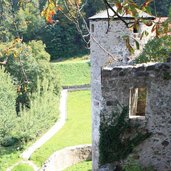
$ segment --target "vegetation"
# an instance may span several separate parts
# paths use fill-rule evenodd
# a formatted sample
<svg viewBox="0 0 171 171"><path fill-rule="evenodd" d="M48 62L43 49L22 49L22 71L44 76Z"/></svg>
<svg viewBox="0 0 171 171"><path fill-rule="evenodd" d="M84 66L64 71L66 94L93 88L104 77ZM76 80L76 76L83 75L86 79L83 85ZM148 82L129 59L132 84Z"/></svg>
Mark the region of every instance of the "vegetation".
<svg viewBox="0 0 171 171"><path fill-rule="evenodd" d="M55 67L60 76L61 85L63 86L67 86L78 85L90 84L90 65L89 61L81 61L71 62L73 61L67 62L67 61L65 62L53 63L52 66Z"/></svg>
<svg viewBox="0 0 171 171"><path fill-rule="evenodd" d="M15 89L15 87L12 82L12 80L9 75L10 74L4 73L4 69L0 69L0 106L0 143L2 143L3 139L12 135L12 132L15 126L16 122L15 102L15 100L17 96Z"/></svg>
<svg viewBox="0 0 171 171"><path fill-rule="evenodd" d="M92 171L92 162L90 161L86 161L79 163L72 166L64 170L65 171Z"/></svg>
<svg viewBox="0 0 171 171"><path fill-rule="evenodd" d="M155 38L151 40L146 44L142 53L136 60L135 62L138 63L155 62L166 62L168 57L170 57L171 53L171 37L169 36L165 36L160 38Z"/></svg>
<svg viewBox="0 0 171 171"><path fill-rule="evenodd" d="M25 108L25 109L20 112L20 116L18 119L18 123L16 127L15 137L24 143L29 141L31 140L35 140L38 135L39 137L43 133L52 125L57 121L59 112L58 105L59 107L58 97L54 92L54 88L53 84L51 84L45 79L42 84L38 83L38 87L37 92L35 92L32 96L30 103L30 108L29 110Z"/></svg>
<svg viewBox="0 0 171 171"><path fill-rule="evenodd" d="M99 159L100 161L100 165L102 165L116 161L120 161L127 158L130 153L132 153L133 149L138 145L141 143L151 135L150 133L146 132L146 130L140 129L139 125L137 124L130 123L130 120L128 120L128 107L123 107L122 111L120 113L116 112L115 113L113 112L112 118L108 119L101 120L100 128L100 132L99 151L100 155ZM104 117L102 113L101 112L101 117Z"/></svg>
<svg viewBox="0 0 171 171"><path fill-rule="evenodd" d="M24 42L28 42L32 40L42 40L46 46L47 52L51 55L51 59L55 59L63 57L64 58L80 54L84 54L89 51L85 48L85 44L81 38L80 33L77 32L75 25L71 22L59 11L53 18L57 21L61 21L51 25L47 25L43 17L40 15L43 8L46 3L46 0L38 0L30 1L28 4L23 1L15 0L2 0L0 6L0 13L2 10L2 14L0 17L0 42L9 42L17 37L22 37Z"/></svg>
<svg viewBox="0 0 171 171"><path fill-rule="evenodd" d="M70 92L68 97L67 112L67 119L66 123L62 129L53 137L32 155L31 158L34 161L39 165L42 165L49 156L58 150L63 148L65 147L83 144L90 144L91 142L91 124L90 103L90 92L88 91L80 91L76 92Z"/></svg>
<svg viewBox="0 0 171 171"><path fill-rule="evenodd" d="M46 48L47 52L51 55L51 60L53 60L63 58L67 58L78 55L82 55L88 53L88 49L85 48L85 44L81 38L80 34L77 31L74 24L69 22L66 18L62 18L62 16L56 19L61 21L57 24L53 26L51 25L49 25L43 28L40 33L40 37L42 41L46 44Z"/></svg>
<svg viewBox="0 0 171 171"><path fill-rule="evenodd" d="M52 125L58 118L58 104L59 92L60 88L55 70L52 69L49 61L50 57L48 53L44 49L45 47L41 41L32 41L28 43L23 43L17 39L14 41L0 44L0 54L3 60L6 60L7 62L3 69L0 70L1 80L0 78L1 86L0 91L1 97L0 106L1 110L0 115L1 124L0 131L0 162L0 170L3 170L12 163L18 161L18 157L21 152L26 146L28 142L33 141ZM9 50L5 51L8 46Z"/></svg>
<svg viewBox="0 0 171 171"><path fill-rule="evenodd" d="M154 171L154 169L149 167L147 168L143 168L139 165L137 161L133 160L129 160L128 162L124 164L122 169L124 170L122 171ZM67 169L64 170L66 171L92 171L92 162L90 161L84 161L67 168Z"/></svg>
<svg viewBox="0 0 171 171"><path fill-rule="evenodd" d="M14 103L11 99L11 108L15 109L13 112L15 116L15 119L12 119L11 123L13 126L13 136L22 142L26 142L32 139L34 133L34 138L41 134L38 131L47 129L57 118L57 112L58 110L57 103L59 91L59 86L55 70L52 69L49 61L51 56L45 51L43 43L40 41L32 41L27 44L25 43L21 43L19 39L12 42L1 44L1 57L9 61L5 66L5 71L9 73L13 80L13 83L17 86L13 87L13 91L15 91ZM10 113L6 113L6 117L8 118L13 116L11 111L9 110ZM6 53L5 46L7 46L11 49ZM10 131L10 126L6 124L6 125ZM10 93L10 88L6 91ZM7 106L10 101L5 103ZM45 101L46 105L42 105ZM7 98L11 98L8 95ZM48 120L46 116L49 116ZM45 122L39 122L43 120ZM16 121L15 124L12 122ZM32 130L32 133L29 131ZM49 100L53 100L52 102ZM21 134L28 134L26 135Z"/></svg>
<svg viewBox="0 0 171 171"><path fill-rule="evenodd" d="M144 168L141 166L140 165L136 160L132 160L132 158L130 161L130 158L127 162L127 163L124 164L123 169L125 171L154 171L154 169L152 167Z"/></svg>
<svg viewBox="0 0 171 171"><path fill-rule="evenodd" d="M153 15L156 16L160 16L164 17L168 16L169 9L171 5L171 1L169 0L156 0L152 2L150 6L150 9ZM136 1L139 5L140 4L144 3L144 0L135 0L135 3Z"/></svg>
<svg viewBox="0 0 171 171"><path fill-rule="evenodd" d="M14 171L34 171L34 168L33 170L32 166L25 164L20 164L18 165L11 170Z"/></svg>
<svg viewBox="0 0 171 171"><path fill-rule="evenodd" d="M3 133L4 131L6 135L2 137L0 148L0 170L5 170L6 167L20 159L18 157L21 152L27 145L26 143L27 143L34 140L48 129L58 118L58 96L53 93L54 91L53 85L49 85L47 81L48 80L44 80L43 85L42 86L39 82L38 87L38 91L32 95L31 106L31 108L20 111L20 116L17 116L15 112L15 108L13 109L14 113L14 117L11 113L6 116L1 114L3 117L1 124L3 126L3 121L7 120L4 124L7 125L3 127ZM8 106L8 110L11 107L16 107L14 106ZM13 102L11 97L11 101L8 99L9 102ZM10 123L11 127L6 124ZM5 88L8 88L6 83ZM15 90L14 88L14 92L16 92ZM6 80L8 79L3 79ZM14 102L15 104L15 99Z"/></svg>
<svg viewBox="0 0 171 171"><path fill-rule="evenodd" d="M13 138L13 132L15 129L15 128L17 121L15 109L15 100L17 96L16 90L14 84L13 86L12 80L9 74L5 73L4 72L4 68L3 68L1 69L0 70L0 85L1 83L0 90L0 123L1 121L0 128L0 170L5 170L4 168L10 163L14 162L19 159L18 158L17 153L19 152L15 149L17 148L16 142L16 139ZM15 146L10 146L13 145Z"/></svg>
<svg viewBox="0 0 171 171"><path fill-rule="evenodd" d="M15 144L15 145L7 147L0 146L0 170L2 171L6 171L7 167L8 167L17 162L20 160L19 157L18 157L21 152L20 150L22 150L21 147L20 149L18 144Z"/></svg>
<svg viewBox="0 0 171 171"><path fill-rule="evenodd" d="M32 92L36 90L37 83L37 79L43 80L43 78L47 78L48 80L53 82L53 83L56 87L57 90L58 88L58 82L56 74L52 69L50 63L50 56L45 50L45 45L41 42L43 41L34 41L34 40L27 43L28 44L20 42L20 40L16 40L8 43L1 44L1 49L0 51L2 59L6 59L8 61L6 65L5 66L6 71L8 71L14 79L15 83L19 85L26 81L30 83L26 86L28 86L27 91ZM10 47L10 51L6 52L6 47Z"/></svg>
<svg viewBox="0 0 171 171"><path fill-rule="evenodd" d="M84 48L89 42L89 35L86 30L86 26L82 17L88 22L88 17L94 14L98 11L107 7L104 4L105 0L90 0L84 4L84 8L80 9L84 1L65 1L69 8L65 8L65 3L56 4L55 1L37 0L26 2L22 0L0 0L0 64L5 66L0 71L0 81L1 85L0 92L0 119L1 123L0 130L0 170L4 170L9 164L18 160L18 156L23 149L28 145L28 142L32 141L46 130L51 125L58 119L58 98L60 89L57 72L61 75L62 85L78 85L90 83L89 70L89 62L76 62L72 64L68 62L50 65L50 60L55 60L61 58L66 58L80 54L85 54L88 50ZM33 157L41 163L53 152L67 146L90 142L90 119L88 101L82 103L82 98L86 98L90 99L88 91L83 93L79 92L76 96L77 101L72 100L72 92L69 98L68 119L66 126L41 149ZM169 0L160 1L157 1L157 10L163 14L167 14L167 10L170 4ZM161 43L162 49L158 53L166 51L163 45L168 46L166 54L170 53L169 45L169 37ZM47 2L55 4L55 11L51 8L48 12L45 6ZM143 58L147 58L146 61L155 58L155 56L149 56L145 54ZM126 10L134 12L136 6L129 6L132 8ZM80 131L79 127L85 129L85 135ZM144 9L151 0L147 0L143 7ZM82 112L87 112L86 115L81 115ZM46 20L40 15L41 11ZM75 119L80 120L79 124ZM82 77L79 73L83 73ZM168 78L167 73L165 78ZM56 142L60 139L59 143ZM78 33L75 27L77 27ZM76 111L77 113L72 113Z"/></svg>
<svg viewBox="0 0 171 171"><path fill-rule="evenodd" d="M135 63L139 63L154 62L167 62L167 59L171 57L171 36L166 34L165 33L163 30L162 35L159 36L161 37L158 37L148 41L148 42L145 46L142 53L140 55L135 61ZM170 8L168 16L168 18L165 22L166 25L170 23L171 21L171 8ZM159 1L158 1L159 3L161 2ZM170 31L170 28L169 29Z"/></svg>

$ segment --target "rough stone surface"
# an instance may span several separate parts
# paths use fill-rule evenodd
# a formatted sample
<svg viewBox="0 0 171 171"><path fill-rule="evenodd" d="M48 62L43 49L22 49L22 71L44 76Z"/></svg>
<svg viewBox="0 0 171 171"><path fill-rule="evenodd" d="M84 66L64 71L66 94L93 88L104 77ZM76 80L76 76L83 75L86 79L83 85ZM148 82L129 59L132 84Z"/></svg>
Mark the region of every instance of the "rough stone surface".
<svg viewBox="0 0 171 171"><path fill-rule="evenodd" d="M104 68L102 71L102 87L103 109L101 109L101 118L99 119L106 118L110 120L113 111L117 110L118 106L116 105L119 103L124 106L129 106L130 89L134 88L138 88L147 87L147 99L146 106L145 117L141 118L129 118L132 120L138 120L143 125L145 129L152 133L152 136L146 140L140 145L135 149L136 156L141 164L146 167L152 166L158 171L171 171L171 99L171 63L157 63L153 64L145 64L133 66L119 66L112 68Z"/></svg>
<svg viewBox="0 0 171 171"><path fill-rule="evenodd" d="M93 169L93 171L97 170L99 166L99 149L98 151L99 143L99 134L100 116L100 112L103 107L102 101L101 84L101 71L102 67L106 66L110 63L113 65L125 65L135 58L141 52L144 45L150 38L149 36L145 37L140 41L140 37L141 33L145 30L149 32L151 28L144 25L145 24L140 24L139 33L133 33L133 31L127 28L122 21L115 19L117 20L110 21L110 26L108 30L108 20L90 20L91 42L90 50L91 54L91 81L92 103L92 118L93 122L92 129L92 140L93 138L92 147ZM131 44L135 47L135 43L131 37L133 37L138 40L139 40L140 44L140 50L136 50L134 55L131 56L126 46L125 40L125 36L129 36ZM124 76L126 74L124 70L124 72L120 72L120 76ZM109 106L112 105L113 101L109 101L108 104ZM135 73L140 75L145 74L140 72L141 73ZM109 74L105 72L104 74ZM109 94L111 92L108 90Z"/></svg>
<svg viewBox="0 0 171 171"><path fill-rule="evenodd" d="M42 168L42 171L61 171L79 162L86 160L92 160L91 145L78 145L80 146L69 147L65 148L54 153L45 163Z"/></svg>
<svg viewBox="0 0 171 171"><path fill-rule="evenodd" d="M115 164L107 164L102 166L97 170L100 171L115 171L117 168Z"/></svg>

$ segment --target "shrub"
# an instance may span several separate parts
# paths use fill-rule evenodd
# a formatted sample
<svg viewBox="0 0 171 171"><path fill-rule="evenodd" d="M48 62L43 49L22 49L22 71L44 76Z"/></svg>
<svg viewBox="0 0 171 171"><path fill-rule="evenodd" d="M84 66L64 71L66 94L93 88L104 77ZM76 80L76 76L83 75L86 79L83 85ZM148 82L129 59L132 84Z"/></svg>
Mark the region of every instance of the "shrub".
<svg viewBox="0 0 171 171"><path fill-rule="evenodd" d="M107 119L104 118L104 121L101 121L100 128L100 137L99 150L100 156L99 161L100 159L100 165L104 165L104 164L123 160L125 159L132 153L134 148L140 144L146 139L150 137L151 133L147 132L147 130L145 130L141 129L139 124L134 124L130 122L127 117L129 112L127 107L123 107L121 111L122 112L113 112L112 117L113 118ZM104 117L105 113L101 113L101 117Z"/></svg>
<svg viewBox="0 0 171 171"><path fill-rule="evenodd" d="M10 136L5 136L2 141L1 144L2 146L7 147L12 146L18 142L18 139Z"/></svg>
<svg viewBox="0 0 171 171"><path fill-rule="evenodd" d="M26 108L20 112L20 117L18 117L18 123L15 132L15 136L23 142L27 142L30 140L34 139L41 134L48 128L57 120L58 116L58 97L54 92L54 88L53 84L49 83L48 80L45 80L41 83L39 80L37 87L38 87L37 91L33 95L32 93L31 108L29 109Z"/></svg>
<svg viewBox="0 0 171 171"><path fill-rule="evenodd" d="M141 63L152 62L150 61L155 62L166 62L166 61L169 56L171 52L171 36L163 36L165 37L158 38L154 38L154 39L149 41L145 46L143 51L141 55L136 59L136 63Z"/></svg>
<svg viewBox="0 0 171 171"><path fill-rule="evenodd" d="M5 136L10 136L13 129L14 129L16 122L15 102L16 96L16 91L15 86L14 86L10 77L9 74L5 73L4 72L4 68L0 69L0 105L0 141L1 142Z"/></svg>

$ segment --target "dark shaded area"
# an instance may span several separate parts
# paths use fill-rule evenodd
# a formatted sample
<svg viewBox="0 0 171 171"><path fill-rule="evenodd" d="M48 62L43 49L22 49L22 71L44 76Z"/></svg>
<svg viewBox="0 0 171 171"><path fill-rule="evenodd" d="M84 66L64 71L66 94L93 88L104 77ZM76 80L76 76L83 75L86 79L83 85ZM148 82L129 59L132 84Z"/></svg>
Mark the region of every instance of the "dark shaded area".
<svg viewBox="0 0 171 171"><path fill-rule="evenodd" d="M169 0L153 0L153 1L150 6L152 14L156 16L156 12L157 14L157 16L168 16L169 12L169 8L171 7L171 1ZM136 3L139 4L139 5L144 3L146 1L144 0L135 0Z"/></svg>

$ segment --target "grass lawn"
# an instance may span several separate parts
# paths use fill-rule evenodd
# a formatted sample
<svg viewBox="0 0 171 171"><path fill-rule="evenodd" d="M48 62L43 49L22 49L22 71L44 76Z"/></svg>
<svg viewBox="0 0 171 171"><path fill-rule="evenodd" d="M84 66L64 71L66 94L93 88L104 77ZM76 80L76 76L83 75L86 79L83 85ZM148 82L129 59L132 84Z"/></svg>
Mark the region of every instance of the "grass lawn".
<svg viewBox="0 0 171 171"><path fill-rule="evenodd" d="M65 147L83 144L90 144L91 142L91 120L90 99L90 91L79 91L75 92L70 92L68 93L67 114L67 119L66 123L62 129L46 143L31 156L31 159L40 166L47 160L49 156L53 154L56 151Z"/></svg>
<svg viewBox="0 0 171 171"><path fill-rule="evenodd" d="M69 167L63 171L92 171L92 161L83 161L85 162L81 162L70 167ZM128 163L127 167L125 164L124 170L127 171L145 171L143 170L148 171L154 171L154 169L153 169L149 167L150 168L145 168L145 169L141 167L137 162L136 164L134 160L134 163L130 163L132 162Z"/></svg>
<svg viewBox="0 0 171 171"><path fill-rule="evenodd" d="M67 171L92 171L92 162L90 161L83 161L85 162L81 162L66 169L64 170Z"/></svg>
<svg viewBox="0 0 171 171"><path fill-rule="evenodd" d="M12 147L1 147L0 145L0 171L5 171L7 167L8 167L16 162L20 160L18 156L19 156L20 152L16 150L17 146L16 148Z"/></svg>
<svg viewBox="0 0 171 171"><path fill-rule="evenodd" d="M26 164L20 164L18 165L11 170L14 171L34 171L34 169L32 168L33 167Z"/></svg>
<svg viewBox="0 0 171 171"><path fill-rule="evenodd" d="M72 61L68 61L62 62L52 63L52 66L56 68L57 72L59 72L58 76L59 75L60 77L62 87L63 86L81 85L86 84L90 84L90 64L88 60L79 61L71 60Z"/></svg>

